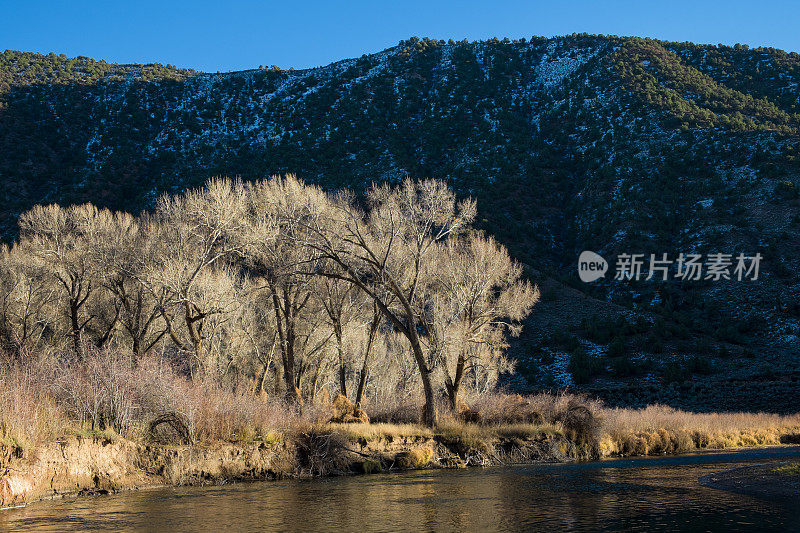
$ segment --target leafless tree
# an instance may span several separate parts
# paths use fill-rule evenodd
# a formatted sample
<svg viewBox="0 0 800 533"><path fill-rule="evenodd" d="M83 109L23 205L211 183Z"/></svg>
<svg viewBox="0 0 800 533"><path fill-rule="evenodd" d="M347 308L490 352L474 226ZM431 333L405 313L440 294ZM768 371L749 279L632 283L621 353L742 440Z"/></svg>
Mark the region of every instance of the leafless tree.
<svg viewBox="0 0 800 533"><path fill-rule="evenodd" d="M511 259L506 249L491 238L472 232L461 239L449 241L441 254L437 257L436 278L429 322L432 341L441 360L445 379L445 387L452 409L458 408L460 386L467 370L492 376L499 371L510 368L504 356L507 334L515 335L519 333L521 320L529 314L539 297L538 289L522 278L522 268Z"/></svg>
<svg viewBox="0 0 800 533"><path fill-rule="evenodd" d="M102 267L102 278L103 287L110 297L119 329L134 356L134 361L152 349L167 333L159 304L167 299L163 287L153 288L157 293L156 297L148 290L146 274L157 259L153 255L164 251L155 239L160 233L148 215L137 220L129 215L118 214L106 221L98 237L95 248L98 261Z"/></svg>
<svg viewBox="0 0 800 533"><path fill-rule="evenodd" d="M98 369L104 354L122 347L127 355L114 363L115 368L158 347L222 386L248 381L257 394L282 390L286 400L298 406L322 390L355 393L355 403L424 396L423 422L436 425L436 392L445 389L452 407L457 409L462 385L471 376L474 388L492 387L499 373L511 367L504 355L508 336L516 334L538 297L538 290L522 278L522 268L511 259L504 247L472 228L476 205L471 199L459 202L444 182L406 180L397 186L375 185L360 199L345 191L333 196L290 175L248 183L220 178L210 180L205 187L160 200L154 213L136 217L90 206L38 206L20 217L20 240L16 245L0 247L0 341L17 356L48 348L55 352L67 346L83 357L83 338L97 345Z"/></svg>
<svg viewBox="0 0 800 533"><path fill-rule="evenodd" d="M247 184L243 187L246 204L243 231L237 233L242 246L244 261L255 282L261 281L263 290L269 293L281 357L282 371L287 400L296 404L301 403L300 380L309 368L308 359L322 351L332 335L323 333L318 326L323 312L312 298L319 280L308 273L315 270L315 254L309 248L298 245L298 241L305 241L310 220L319 217L328 202L325 193L318 189L306 186L291 175ZM317 387L311 386L312 395Z"/></svg>
<svg viewBox="0 0 800 533"><path fill-rule="evenodd" d="M37 206L22 215L19 220L20 236L20 246L31 260L50 272L58 290L58 299L61 303L61 308L68 321L67 335L72 339L73 350L77 354L81 354L81 339L84 331L93 317L86 312L87 302L98 287L98 277L97 266L91 259L89 236L99 212L97 208L89 204L62 208L56 205Z"/></svg>
<svg viewBox="0 0 800 533"><path fill-rule="evenodd" d="M175 345L186 353L191 353L198 364L205 367L217 353L207 354L206 350L212 345L214 329L227 319L226 315L238 306L236 290L235 271L227 261L238 253L237 243L229 237L237 233L242 220L244 203L237 190L225 179L210 180L203 189L189 191L177 197L162 197L158 205L151 230L159 232L153 236L162 249L152 254L150 263L142 278L151 295L155 298L168 335Z"/></svg>
<svg viewBox="0 0 800 533"><path fill-rule="evenodd" d="M47 331L51 329L52 314L48 311L55 298L51 275L41 264L33 261L15 245L11 247L0 245L0 339L5 348L9 350L17 357L22 359L44 349L42 341Z"/></svg>
<svg viewBox="0 0 800 533"><path fill-rule="evenodd" d="M422 337L427 334L426 311L430 304L430 291L424 289L432 273L430 269L432 260L446 241L468 228L475 215L475 203L468 200L457 204L454 194L444 183L432 180L414 181L407 179L399 187L375 186L368 192L368 210L365 214L356 205L352 197L341 194L331 214L332 222L312 227L316 230L307 242L330 267L318 271L320 275L349 281L371 297L389 323L404 335L410 344L419 372L425 397L424 422L433 427L437 422L434 386L432 380L433 362L424 350Z"/></svg>

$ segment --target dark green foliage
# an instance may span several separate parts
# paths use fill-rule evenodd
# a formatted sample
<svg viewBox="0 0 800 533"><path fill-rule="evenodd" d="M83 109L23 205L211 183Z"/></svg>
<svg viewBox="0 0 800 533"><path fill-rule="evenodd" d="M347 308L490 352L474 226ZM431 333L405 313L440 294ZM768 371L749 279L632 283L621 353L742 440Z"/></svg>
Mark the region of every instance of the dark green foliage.
<svg viewBox="0 0 800 533"><path fill-rule="evenodd" d="M663 378L665 383L682 382L691 379L693 374L699 374L706 375L712 372L711 364L706 357L699 355L694 355L680 360L672 361L665 366Z"/></svg>
<svg viewBox="0 0 800 533"><path fill-rule="evenodd" d="M688 380L691 376L691 375L681 363L677 361L672 361L666 365L664 369L663 380L665 384L678 383Z"/></svg>
<svg viewBox="0 0 800 533"><path fill-rule="evenodd" d="M637 374L639 370L636 364L628 357L620 356L611 360L611 369L614 376L621 377L628 377Z"/></svg>
<svg viewBox="0 0 800 533"><path fill-rule="evenodd" d="M632 38L626 41L615 55L614 66L625 81L630 84L637 95L649 104L658 107L671 114L677 124L694 126L711 127L722 126L736 130L767 130L796 133L800 122L800 116L792 106L788 112L765 96L757 97L719 83L714 77L699 70L682 58L681 53L691 58L693 50L680 49L675 45L647 39ZM707 50L706 61L711 60L721 69L729 69L733 67L726 59L728 55L722 50ZM794 73L800 65L796 60L788 60L788 65ZM749 67L758 69L754 64Z"/></svg>
<svg viewBox="0 0 800 533"><path fill-rule="evenodd" d="M39 84L48 85L89 85L104 81L114 82L127 78L133 80L147 81L168 79L181 80L196 73L191 69L178 69L171 65L162 65L158 63L123 65L99 61L83 56L72 58L52 53L46 55L34 53L8 50L0 54L0 93L8 90L13 86L23 86Z"/></svg>
<svg viewBox="0 0 800 533"><path fill-rule="evenodd" d="M572 353L577 351L582 348L577 337L574 335L562 329L553 333L550 337L545 340L545 345L549 346L553 348Z"/></svg>
<svg viewBox="0 0 800 533"><path fill-rule="evenodd" d="M576 384L584 384L589 382L595 376L602 372L603 368L602 360L589 354L582 348L571 353L568 370L571 373Z"/></svg>
<svg viewBox="0 0 800 533"><path fill-rule="evenodd" d="M627 354L628 350L623 337L619 336L614 338L614 339L609 346L607 351L606 356L610 358L619 358L623 357Z"/></svg>
<svg viewBox="0 0 800 533"><path fill-rule="evenodd" d="M652 333L647 339L646 343L644 348L651 353L656 354L661 354L664 350L664 346L662 341L659 337Z"/></svg>
<svg viewBox="0 0 800 533"><path fill-rule="evenodd" d="M710 374L712 370L710 362L705 356L699 355L695 355L686 360L686 369L693 374Z"/></svg>
<svg viewBox="0 0 800 533"><path fill-rule="evenodd" d="M779 198L786 199L796 199L800 196L800 192L794 182L788 181L781 181L776 185L775 189L775 193Z"/></svg>

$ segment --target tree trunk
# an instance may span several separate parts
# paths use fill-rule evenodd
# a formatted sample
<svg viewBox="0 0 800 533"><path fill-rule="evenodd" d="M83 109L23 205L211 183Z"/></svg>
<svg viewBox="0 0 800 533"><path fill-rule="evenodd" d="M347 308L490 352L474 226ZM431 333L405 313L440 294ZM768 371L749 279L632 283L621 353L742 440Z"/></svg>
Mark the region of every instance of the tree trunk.
<svg viewBox="0 0 800 533"><path fill-rule="evenodd" d="M296 385L295 380L294 364L293 357L287 353L284 358L284 365L283 363L284 371L284 381L286 389L286 401L291 404L296 405L300 403L300 399Z"/></svg>
<svg viewBox="0 0 800 533"><path fill-rule="evenodd" d="M438 420L435 402L435 397L431 380L431 372L425 360L424 354L419 340L416 336L412 334L410 340L415 359L419 369L425 397L425 404L423 410L423 424L432 428L436 427Z"/></svg>
<svg viewBox="0 0 800 533"><path fill-rule="evenodd" d="M70 303L70 316L73 341L73 347L75 354L82 357L80 338L80 327L78 313L79 308L76 301L72 300Z"/></svg>
<svg viewBox="0 0 800 533"><path fill-rule="evenodd" d="M200 328L202 324L198 327L195 323L201 320L200 315L193 315L190 303L186 302L184 304L186 328L194 351L196 359L200 365L201 371L205 371L204 350L202 337Z"/></svg>
<svg viewBox="0 0 800 533"><path fill-rule="evenodd" d="M300 393L296 381L296 376L294 352L294 344L295 344L293 327L289 326L286 332L286 344L284 352L284 379L286 387L286 400L289 404L298 406L302 404Z"/></svg>
<svg viewBox="0 0 800 533"><path fill-rule="evenodd" d="M125 306L128 313L133 315L129 321L130 325L129 329L129 333L132 339L132 348L135 362L141 357L141 343L143 339L143 333L141 329L143 294L143 290L139 289L136 296L136 304L135 311L132 313L129 305L125 297L124 284L121 284L121 293L123 296L122 301Z"/></svg>
<svg viewBox="0 0 800 533"><path fill-rule="evenodd" d="M355 407L360 409L363 396L368 370L368 364L375 338L381 319L380 311L375 306L372 323L371 322L363 361L355 401Z"/></svg>
<svg viewBox="0 0 800 533"><path fill-rule="evenodd" d="M361 407L366 380L368 368L368 354L365 356L361 371L356 395L355 405L356 409Z"/></svg>
<svg viewBox="0 0 800 533"><path fill-rule="evenodd" d="M273 307L281 351L281 358L283 370L283 379L285 387L285 401L291 405L297 406L301 404L301 399L295 381L294 356L293 350L294 346L294 336L291 321L286 314L289 308L282 308L275 288L271 286L273 303Z"/></svg>
<svg viewBox="0 0 800 533"><path fill-rule="evenodd" d="M452 381L448 378L445 381L445 388L447 393L449 406L452 411L457 412L458 408L458 386Z"/></svg>
<svg viewBox="0 0 800 533"><path fill-rule="evenodd" d="M270 366L271 361L267 361L264 366L258 385L256 393L260 395L262 394L266 394L266 381L268 374Z"/></svg>
<svg viewBox="0 0 800 533"><path fill-rule="evenodd" d="M451 409L454 411L458 411L458 395L463 377L465 365L465 358L463 353L459 353L456 368L455 375L453 379L448 376L445 381L445 385Z"/></svg>
<svg viewBox="0 0 800 533"><path fill-rule="evenodd" d="M344 365L340 365L339 375L340 383L341 394L346 397L347 397L346 374L345 370Z"/></svg>
<svg viewBox="0 0 800 533"><path fill-rule="evenodd" d="M335 323L334 326L334 330L336 339L339 362L339 369L340 391L343 396L347 397L346 369L345 368L342 340L341 324Z"/></svg>

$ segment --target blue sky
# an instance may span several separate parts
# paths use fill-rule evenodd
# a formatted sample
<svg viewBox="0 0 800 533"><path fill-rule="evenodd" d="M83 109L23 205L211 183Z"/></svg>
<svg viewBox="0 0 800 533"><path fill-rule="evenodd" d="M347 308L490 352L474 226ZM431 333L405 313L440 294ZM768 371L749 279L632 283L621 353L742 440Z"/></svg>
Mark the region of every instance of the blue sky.
<svg viewBox="0 0 800 533"><path fill-rule="evenodd" d="M343 2L307 0L303 1L162 1L142 0L126 2L81 1L0 0L0 50L9 49L82 55L119 62L161 62L208 71L243 69L275 64L281 67L305 68L384 49L412 35L459 39L516 38L537 35L551 36L579 32L645 36L680 41L772 46L800 52L800 1L737 1L718 2L662 0L614 1L461 1Z"/></svg>

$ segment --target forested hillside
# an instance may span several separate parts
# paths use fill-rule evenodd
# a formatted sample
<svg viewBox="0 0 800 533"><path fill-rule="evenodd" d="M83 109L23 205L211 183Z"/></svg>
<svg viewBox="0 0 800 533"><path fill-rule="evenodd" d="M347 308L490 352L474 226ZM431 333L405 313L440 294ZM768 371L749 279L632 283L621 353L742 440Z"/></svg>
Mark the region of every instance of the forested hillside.
<svg viewBox="0 0 800 533"><path fill-rule="evenodd" d="M795 410L800 384L800 278L798 274L800 217L798 129L800 125L800 55L773 49L702 45L574 34L568 37L460 42L413 38L381 52L309 70L258 69L220 74L197 73L159 65L118 65L95 60L7 51L0 55L0 223L6 242L17 238L17 217L37 203L86 203L134 212L152 208L162 192L178 193L218 174L253 179L289 171L330 191L345 187L361 192L373 182L399 182L403 177L444 179L461 195L477 199L479 226L497 237L526 268L527 276L542 288L542 298L512 349L518 371L508 385L523 389L571 386L601 395L612 404L641 404L658 401L695 409ZM761 275L757 281L614 281L611 277L586 285L577 278L577 257L582 250L592 250L610 259L619 254L762 253Z"/></svg>

